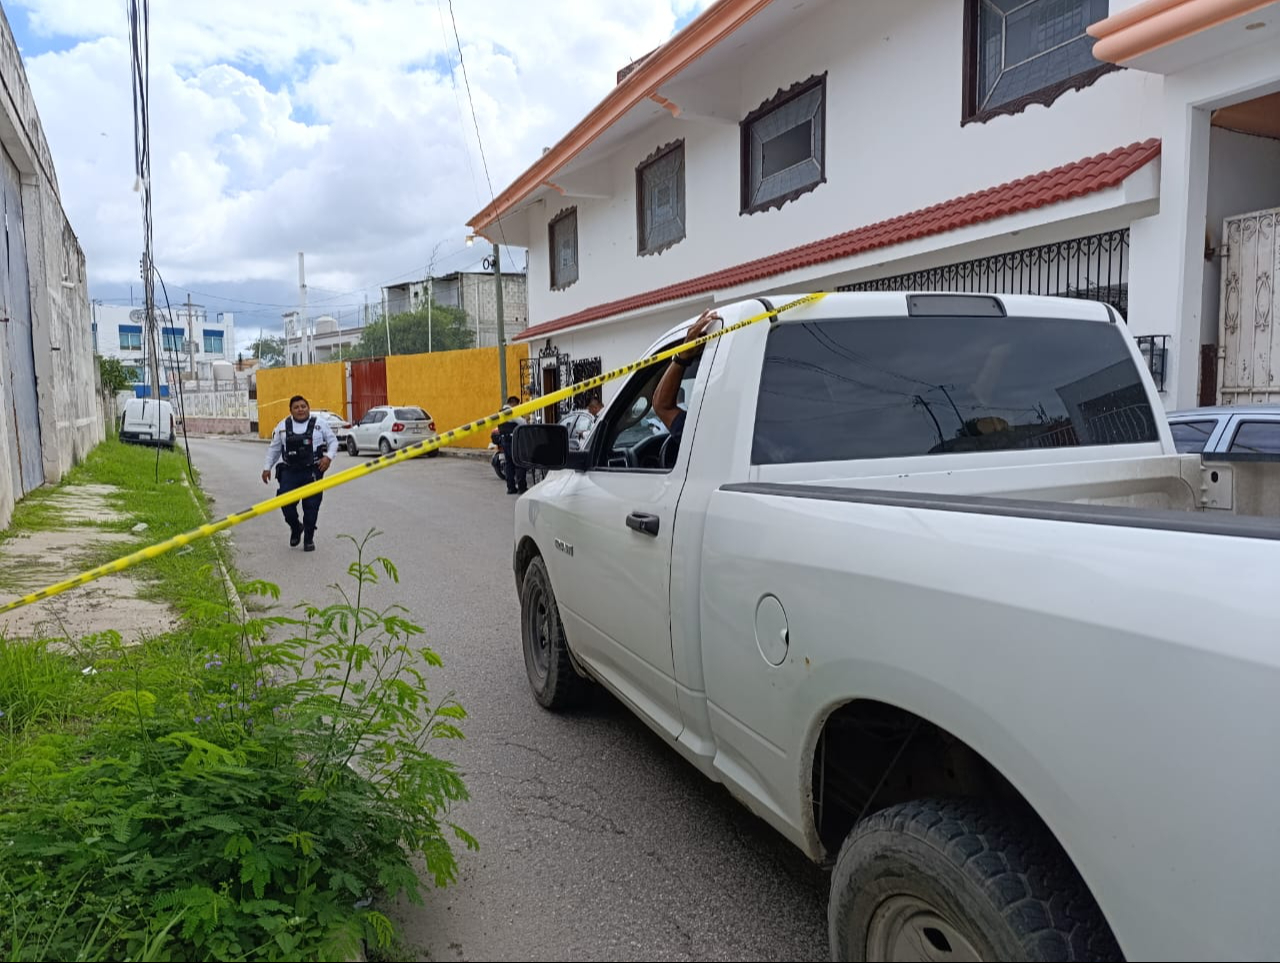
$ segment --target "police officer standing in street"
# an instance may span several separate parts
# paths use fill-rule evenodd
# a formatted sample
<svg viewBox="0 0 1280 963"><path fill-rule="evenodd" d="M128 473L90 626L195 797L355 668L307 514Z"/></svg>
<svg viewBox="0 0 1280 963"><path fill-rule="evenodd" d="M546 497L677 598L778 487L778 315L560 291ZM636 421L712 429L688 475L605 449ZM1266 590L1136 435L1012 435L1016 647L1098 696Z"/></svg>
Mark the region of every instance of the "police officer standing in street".
<svg viewBox="0 0 1280 963"><path fill-rule="evenodd" d="M328 424L310 415L309 402L299 394L290 399L290 416L281 421L274 430L262 474L262 482L267 485L274 467L279 481L278 494L284 494L323 477L338 449L338 441ZM318 493L302 499L302 521L299 522L297 502L282 506L282 513L291 530L290 546L295 547L302 541L305 552L315 551L314 536L322 494Z"/></svg>

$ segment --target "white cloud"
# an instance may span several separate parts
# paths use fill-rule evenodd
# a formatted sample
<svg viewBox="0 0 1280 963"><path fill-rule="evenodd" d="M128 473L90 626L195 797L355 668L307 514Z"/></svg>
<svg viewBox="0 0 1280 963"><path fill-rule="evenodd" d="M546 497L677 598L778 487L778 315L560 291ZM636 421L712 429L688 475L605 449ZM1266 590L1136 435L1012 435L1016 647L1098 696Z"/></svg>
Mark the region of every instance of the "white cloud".
<svg viewBox="0 0 1280 963"><path fill-rule="evenodd" d="M377 285L428 255L436 241L457 252L454 268L475 256L461 250L466 221L489 197L445 0L222 0L215 4L152 0L151 64L153 196L157 261L171 283L205 286L251 281L294 282L297 250L307 251L309 282L336 291ZM482 0L452 0L493 185L499 191L608 92L620 67L665 41L676 25L710 0ZM10 0L10 17L20 35L46 38L55 51L28 57L26 67L53 153L65 207L87 253L91 284L124 285L136 279L141 233L138 195L133 192L133 127L125 5L89 0Z"/></svg>

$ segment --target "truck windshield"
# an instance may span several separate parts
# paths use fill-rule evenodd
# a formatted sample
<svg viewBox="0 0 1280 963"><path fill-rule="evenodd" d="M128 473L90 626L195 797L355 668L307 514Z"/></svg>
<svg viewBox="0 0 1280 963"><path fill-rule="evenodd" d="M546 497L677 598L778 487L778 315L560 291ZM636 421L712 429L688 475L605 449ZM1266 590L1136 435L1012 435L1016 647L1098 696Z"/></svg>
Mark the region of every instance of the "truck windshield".
<svg viewBox="0 0 1280 963"><path fill-rule="evenodd" d="M1131 444L1159 441L1156 423L1144 386L1120 327L1100 322L1035 318L914 318L846 319L779 325L769 333L756 414L752 461L756 464L849 460L996 450Z"/></svg>

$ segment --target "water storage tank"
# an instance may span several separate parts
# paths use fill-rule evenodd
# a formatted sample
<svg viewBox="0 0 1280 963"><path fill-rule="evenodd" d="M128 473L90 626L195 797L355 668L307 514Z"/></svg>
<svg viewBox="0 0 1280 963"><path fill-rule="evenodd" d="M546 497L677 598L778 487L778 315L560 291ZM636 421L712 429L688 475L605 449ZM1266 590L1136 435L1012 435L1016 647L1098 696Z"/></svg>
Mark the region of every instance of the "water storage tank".
<svg viewBox="0 0 1280 963"><path fill-rule="evenodd" d="M215 382L233 382L235 374L234 365L231 361L219 360L212 363L212 377Z"/></svg>
<svg viewBox="0 0 1280 963"><path fill-rule="evenodd" d="M315 335L334 334L339 331L339 325L337 320L330 316L325 315L316 319L315 324Z"/></svg>

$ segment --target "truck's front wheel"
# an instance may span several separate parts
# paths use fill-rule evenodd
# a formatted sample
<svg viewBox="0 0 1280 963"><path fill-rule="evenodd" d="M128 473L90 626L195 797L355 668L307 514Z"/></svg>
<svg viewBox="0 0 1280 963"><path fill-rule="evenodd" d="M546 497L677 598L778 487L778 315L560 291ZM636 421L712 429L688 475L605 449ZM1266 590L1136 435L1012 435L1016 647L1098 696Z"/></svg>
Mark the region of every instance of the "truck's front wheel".
<svg viewBox="0 0 1280 963"><path fill-rule="evenodd" d="M948 960L965 961L1121 960L1120 948L1078 873L1048 831L1036 821L974 800L925 800L896 805L874 814L856 826L842 847L833 875L829 908L830 949L834 961Z"/></svg>
<svg viewBox="0 0 1280 963"><path fill-rule="evenodd" d="M523 650L530 686L537 701L545 708L556 711L572 707L581 701L586 689L586 682L575 670L571 662L557 605L543 558L535 557L530 563L523 580L521 594L521 625Z"/></svg>

